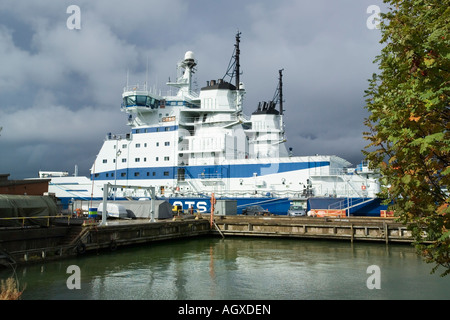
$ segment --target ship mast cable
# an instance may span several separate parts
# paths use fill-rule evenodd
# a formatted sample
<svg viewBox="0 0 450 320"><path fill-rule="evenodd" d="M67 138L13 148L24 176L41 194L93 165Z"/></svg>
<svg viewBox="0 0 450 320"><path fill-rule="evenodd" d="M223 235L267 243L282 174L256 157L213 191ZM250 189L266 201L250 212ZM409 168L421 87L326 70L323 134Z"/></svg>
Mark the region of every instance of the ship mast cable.
<svg viewBox="0 0 450 320"><path fill-rule="evenodd" d="M239 46L240 40L240 36L241 32L238 31L237 35L236 36L236 42L235 46L236 50L235 58L236 64L235 68L236 78L236 89L239 90L240 86L240 50Z"/></svg>
<svg viewBox="0 0 450 320"><path fill-rule="evenodd" d="M282 77L282 73L284 69L280 69L282 70L279 70L279 95L280 111L280 115L283 115L283 86Z"/></svg>
<svg viewBox="0 0 450 320"><path fill-rule="evenodd" d="M280 69L279 72L279 81L278 86L275 92L274 96L272 100L273 102L277 103L277 99L280 106L280 115L283 115L283 86L282 77L283 77L282 73L284 70L285 69Z"/></svg>
<svg viewBox="0 0 450 320"><path fill-rule="evenodd" d="M235 61L233 59L235 55L235 48L233 51L232 57L231 55L230 61L228 65L227 70L225 74L222 78L224 81L226 76L230 76L230 82L231 82L234 76L234 69ZM231 71L233 68L233 70L230 74L230 69Z"/></svg>
<svg viewBox="0 0 450 320"><path fill-rule="evenodd" d="M241 32L238 31L236 35L236 42L234 50L232 55L226 72L222 79L224 80L226 76L230 76L230 82L229 80L230 84L235 76L236 77L235 84L236 84L236 88L238 91L240 87L239 82L240 84L240 73L241 75L240 68L240 47L239 49L240 38Z"/></svg>

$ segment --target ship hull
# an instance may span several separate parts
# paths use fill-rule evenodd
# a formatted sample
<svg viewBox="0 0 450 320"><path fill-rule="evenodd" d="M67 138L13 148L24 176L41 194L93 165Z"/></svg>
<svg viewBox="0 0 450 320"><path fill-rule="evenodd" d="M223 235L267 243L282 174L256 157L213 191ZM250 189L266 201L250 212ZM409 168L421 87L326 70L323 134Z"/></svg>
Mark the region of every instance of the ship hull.
<svg viewBox="0 0 450 320"><path fill-rule="evenodd" d="M240 32L236 36L235 85L222 79L211 80L197 92L192 89L192 77L197 65L194 54L190 51L186 52L184 60L177 63L177 77L175 82L167 82L168 87L176 88L176 92L163 95L145 85L127 85L122 92L121 111L127 113L130 132L123 134L108 133L91 168L89 177L53 176L53 172L43 172L41 178L54 177L48 187L68 210L73 200L97 201L106 197L110 200L163 199L186 210L192 207L196 212L205 213L211 211L211 198L213 194L219 200L236 201L236 214L241 214L247 206L258 205L273 214L282 215L287 213L291 204L300 203L306 209L306 198L328 197L343 203L339 198L356 199L345 210L350 214L375 213L378 207L369 197L375 197L381 191L377 173L372 171L367 164L349 169L350 162L335 155L296 156L286 144L282 90L282 70L279 70L279 80L275 97L272 101L262 101L249 117L243 113L243 103L246 92L244 84L239 81L239 65L238 60ZM369 203L377 208L369 208Z"/></svg>
<svg viewBox="0 0 450 320"><path fill-rule="evenodd" d="M261 197L221 197L216 199L216 201L224 200L227 201L236 201L237 210L235 213L231 212L228 214L242 214L243 209L249 206L258 205L269 212L270 214L281 215L286 215L291 203L290 198ZM194 208L194 212L203 213L210 213L211 209L211 199L206 197L168 197L159 199L166 200L173 205L181 205L184 211L192 206Z"/></svg>

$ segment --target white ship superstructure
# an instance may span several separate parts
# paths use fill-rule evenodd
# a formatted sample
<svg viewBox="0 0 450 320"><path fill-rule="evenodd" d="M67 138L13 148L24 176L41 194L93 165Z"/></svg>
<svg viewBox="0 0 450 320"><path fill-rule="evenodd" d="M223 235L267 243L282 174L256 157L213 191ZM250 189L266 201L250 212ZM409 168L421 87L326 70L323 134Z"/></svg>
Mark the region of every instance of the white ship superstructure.
<svg viewBox="0 0 450 320"><path fill-rule="evenodd" d="M319 155L297 157L287 150L283 119L283 95L282 70L279 71L279 83L273 100L260 103L249 118L243 112L245 85L240 81L239 58L239 48L240 34L236 38L233 71L230 82L235 77L235 85L222 78L208 81L198 94L192 90L192 78L197 62L193 53L189 50L178 66L177 80L167 84L178 91L175 95L162 96L144 86L128 86L124 88L121 110L127 113L130 132L125 134L108 133L91 169L91 177L82 183L78 177L79 188L73 185L66 193L62 192L65 177L53 179L50 192L58 191L62 198L101 197L103 185L107 184L124 186L119 188L111 188L109 196L114 198L133 197L148 197L147 189L126 188L126 186L156 187L157 195L170 198L210 196L213 192L216 197L241 197L252 198L265 197L293 199L324 196L329 197L351 197L364 198L375 197L379 190L378 177L367 166L348 169L350 163L340 157Z"/></svg>

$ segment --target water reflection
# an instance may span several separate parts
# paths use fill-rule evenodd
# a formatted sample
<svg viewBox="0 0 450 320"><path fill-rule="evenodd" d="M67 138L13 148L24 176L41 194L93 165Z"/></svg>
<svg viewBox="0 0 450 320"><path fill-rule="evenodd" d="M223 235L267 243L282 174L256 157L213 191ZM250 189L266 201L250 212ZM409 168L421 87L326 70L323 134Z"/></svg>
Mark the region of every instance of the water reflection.
<svg viewBox="0 0 450 320"><path fill-rule="evenodd" d="M266 299L289 300L320 299L450 299L449 289L450 279L428 274L431 267L420 260L409 245L387 245L382 244L300 240L296 239L201 238L157 243L138 247L122 248L114 252L101 252L97 255L88 255L68 260L18 268L17 275L21 282L28 284L22 299L114 299L118 300L137 299ZM81 270L81 290L69 290L66 285L67 276L66 270L69 265L78 265ZM369 290L366 285L367 269L371 265L378 265L381 271L381 290ZM9 276L11 271L6 269L0 273L1 278Z"/></svg>

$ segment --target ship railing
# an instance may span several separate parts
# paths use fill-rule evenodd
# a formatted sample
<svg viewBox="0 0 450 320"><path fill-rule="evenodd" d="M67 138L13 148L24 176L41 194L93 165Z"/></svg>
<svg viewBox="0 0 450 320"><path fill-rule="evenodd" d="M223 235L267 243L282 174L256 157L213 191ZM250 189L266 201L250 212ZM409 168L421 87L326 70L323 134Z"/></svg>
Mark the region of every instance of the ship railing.
<svg viewBox="0 0 450 320"><path fill-rule="evenodd" d="M106 139L107 141L112 140L129 140L131 137L130 133L122 134L113 134L109 133L106 135Z"/></svg>
<svg viewBox="0 0 450 320"><path fill-rule="evenodd" d="M160 91L159 94L160 96L169 97L175 97L183 99L188 99L186 100L193 99L198 99L200 94L194 91L186 92L182 91L181 93L179 90L169 89L171 90L164 91Z"/></svg>
<svg viewBox="0 0 450 320"><path fill-rule="evenodd" d="M339 176L346 175L347 173L347 168L337 168L317 167L312 167L314 168L310 168L311 171L310 175L313 176Z"/></svg>
<svg viewBox="0 0 450 320"><path fill-rule="evenodd" d="M246 198L248 197L252 198L256 197L256 198L260 197L264 198L266 197L281 198L294 198L305 199L313 195L305 195L305 193L300 191L280 191L282 192L267 191L251 189L246 189L248 190L234 191L232 192L228 190L215 190L214 192L216 197L242 197Z"/></svg>
<svg viewBox="0 0 450 320"><path fill-rule="evenodd" d="M149 87L146 83L142 84L128 85L124 87L123 92L137 91L141 91L147 92L160 97L176 97L177 99L188 100L195 100L199 98L199 93L194 91L181 91L177 89L171 89L164 91L156 89L156 87Z"/></svg>
<svg viewBox="0 0 450 320"><path fill-rule="evenodd" d="M206 119L203 118L198 116L190 117L183 116L180 120L180 124L185 125L196 125L206 123L210 124L213 123L223 123L224 125L228 125L234 123L235 123L240 120L237 116L233 115L232 115L228 117L210 117Z"/></svg>
<svg viewBox="0 0 450 320"><path fill-rule="evenodd" d="M347 198L331 204L328 207L329 210L346 210L370 201L374 199L375 198L366 197L362 197L364 198Z"/></svg>
<svg viewBox="0 0 450 320"><path fill-rule="evenodd" d="M198 188L196 179L195 179L189 171L190 170L185 170L184 174L178 174L178 172L175 176L177 182L185 182L190 185L191 188L198 194L200 194L201 193L199 188Z"/></svg>
<svg viewBox="0 0 450 320"><path fill-rule="evenodd" d="M250 122L251 118L251 117L242 113L238 116L241 118L245 120L243 121Z"/></svg>
<svg viewBox="0 0 450 320"><path fill-rule="evenodd" d="M370 162L365 160L364 160L354 168L354 172L359 173L379 173L379 169L377 168L373 168L373 169L369 167Z"/></svg>
<svg viewBox="0 0 450 320"><path fill-rule="evenodd" d="M369 173L376 172L375 170L371 170L366 167L348 168L334 168L319 167L315 168L311 168L312 173L310 174L313 175L317 175L340 176L357 174L362 173Z"/></svg>
<svg viewBox="0 0 450 320"><path fill-rule="evenodd" d="M0 218L0 226L2 225L1 221L5 221L5 225L7 221L12 222L12 225L8 227L18 227L18 224L14 226L14 221L18 222L21 226L21 228L32 227L37 227L40 225L44 225L48 227L50 226L51 221L57 218L61 218L68 219L68 224L70 224L70 221L71 215L64 215L60 214L62 215L44 216L39 216L17 217L8 217ZM39 224L35 222L36 220L43 221ZM30 225L26 224L27 221L30 221Z"/></svg>
<svg viewBox="0 0 450 320"><path fill-rule="evenodd" d="M220 173L207 174L201 173L202 174L198 174L198 178L201 179L219 179L223 178L222 174Z"/></svg>
<svg viewBox="0 0 450 320"><path fill-rule="evenodd" d="M189 98L195 98L195 99L199 98L199 93L192 91L191 91L186 95L182 95Z"/></svg>
<svg viewBox="0 0 450 320"><path fill-rule="evenodd" d="M142 84L128 85L124 87L123 92L136 91L145 91L150 93L157 94L156 89L157 88L149 88L145 82L144 84Z"/></svg>

